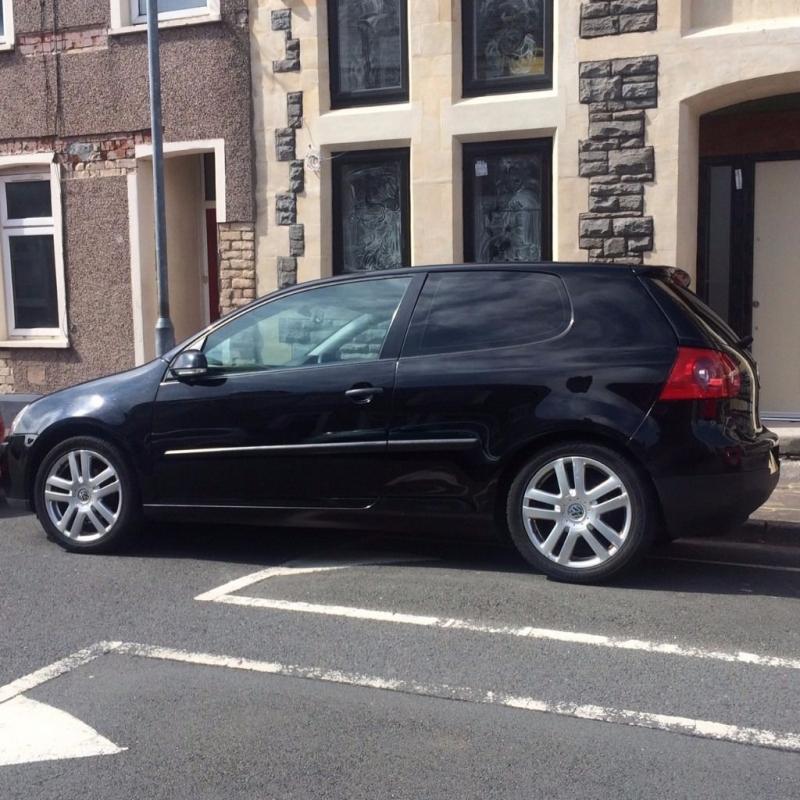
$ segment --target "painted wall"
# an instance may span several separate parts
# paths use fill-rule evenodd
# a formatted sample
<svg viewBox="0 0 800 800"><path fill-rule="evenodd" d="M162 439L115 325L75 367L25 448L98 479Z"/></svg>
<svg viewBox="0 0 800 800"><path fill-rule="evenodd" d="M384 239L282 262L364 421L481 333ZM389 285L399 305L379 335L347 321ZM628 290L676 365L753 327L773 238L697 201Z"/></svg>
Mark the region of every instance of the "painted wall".
<svg viewBox="0 0 800 800"><path fill-rule="evenodd" d="M795 0L692 0L689 11L689 28L696 29L746 24L757 21L768 21L776 19L800 16L800 4Z"/></svg>

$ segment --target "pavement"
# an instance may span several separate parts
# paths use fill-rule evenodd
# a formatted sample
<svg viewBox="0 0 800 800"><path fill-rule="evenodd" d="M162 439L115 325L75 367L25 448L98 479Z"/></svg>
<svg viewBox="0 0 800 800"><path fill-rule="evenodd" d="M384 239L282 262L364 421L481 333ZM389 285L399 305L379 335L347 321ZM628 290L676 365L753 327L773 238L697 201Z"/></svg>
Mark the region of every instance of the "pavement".
<svg viewBox="0 0 800 800"><path fill-rule="evenodd" d="M0 511L0 796L4 800L76 797L130 799L401 798L762 798L794 800L800 796L800 535L791 518L799 482L792 466L775 497L754 522L730 534L664 544L630 577L602 587L565 585L530 571L514 554L488 541L466 544L450 529L437 537L189 526L147 526L125 553L95 557L69 554L47 541L33 516Z"/></svg>

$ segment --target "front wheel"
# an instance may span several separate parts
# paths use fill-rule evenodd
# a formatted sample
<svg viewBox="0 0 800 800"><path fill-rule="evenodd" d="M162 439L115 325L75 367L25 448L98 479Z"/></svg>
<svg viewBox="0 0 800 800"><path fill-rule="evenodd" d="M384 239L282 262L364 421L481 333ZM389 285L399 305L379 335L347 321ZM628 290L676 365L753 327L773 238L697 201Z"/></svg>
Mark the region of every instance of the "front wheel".
<svg viewBox="0 0 800 800"><path fill-rule="evenodd" d="M138 495L132 473L118 448L102 440L92 437L75 437L59 444L48 453L40 466L35 482L35 506L38 518L49 537L68 550L83 552L100 552L112 550L131 534L139 513Z"/></svg>
<svg viewBox="0 0 800 800"><path fill-rule="evenodd" d="M590 443L574 442L547 448L538 454L521 469L510 488L507 505L507 520L512 539L521 555L536 568L557 579L579 583L600 582L631 568L644 554L654 538L656 515L652 493L648 484L628 461L615 451Z"/></svg>

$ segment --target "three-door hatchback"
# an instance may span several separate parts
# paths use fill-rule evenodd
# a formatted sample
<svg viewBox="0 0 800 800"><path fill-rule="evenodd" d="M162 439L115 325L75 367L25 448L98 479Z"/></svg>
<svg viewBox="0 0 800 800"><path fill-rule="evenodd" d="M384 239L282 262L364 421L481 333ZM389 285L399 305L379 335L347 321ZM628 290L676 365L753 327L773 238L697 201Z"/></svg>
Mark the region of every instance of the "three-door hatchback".
<svg viewBox="0 0 800 800"><path fill-rule="evenodd" d="M140 516L207 521L218 519L251 523L467 533L494 528L507 535L530 565L559 579L588 582L605 579L634 564L660 532L670 537L721 532L744 520L770 496L779 478L777 438L759 423L757 369L743 342L686 288L688 276L678 270L613 266L540 264L419 268L337 278L285 289L230 315L164 356L136 369L51 394L27 406L15 419L4 447L3 472L7 497L32 505L48 535L67 549L87 552L110 549L135 531Z"/></svg>

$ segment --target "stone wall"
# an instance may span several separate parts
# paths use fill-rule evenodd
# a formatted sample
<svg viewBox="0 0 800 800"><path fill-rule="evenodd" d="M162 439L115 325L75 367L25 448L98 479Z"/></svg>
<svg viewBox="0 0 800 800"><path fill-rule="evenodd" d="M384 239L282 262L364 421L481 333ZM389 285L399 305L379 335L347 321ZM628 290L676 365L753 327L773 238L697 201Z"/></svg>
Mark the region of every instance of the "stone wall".
<svg viewBox="0 0 800 800"><path fill-rule="evenodd" d="M224 314L249 303L256 297L255 244L255 225L250 223L220 223L218 236L220 296L220 313Z"/></svg>
<svg viewBox="0 0 800 800"><path fill-rule="evenodd" d="M580 34L582 38L591 38L635 32L653 31L657 29L657 0L584 0L581 5Z"/></svg>
<svg viewBox="0 0 800 800"><path fill-rule="evenodd" d="M276 194L276 225L289 228L289 244L288 255L278 256L277 261L278 289L297 284L298 258L305 254L305 226L298 222L297 197L305 191L305 163L297 157L297 130L303 127L303 91L295 91L286 93L286 107L287 127L275 129L275 156L277 161L288 165L288 190ZM283 33L285 40L285 57L272 62L273 73L299 72L301 68L299 39L292 37L292 9L280 9L271 11L271 25L274 32Z"/></svg>
<svg viewBox="0 0 800 800"><path fill-rule="evenodd" d="M658 56L645 57L587 62L580 65L580 102L589 107L589 137L579 143L579 174L590 179L588 212L580 215L580 249L589 250L589 261L643 263L643 253L653 249L654 239L653 217L645 216L645 184L655 181L655 148L646 145L646 109L658 107Z"/></svg>

